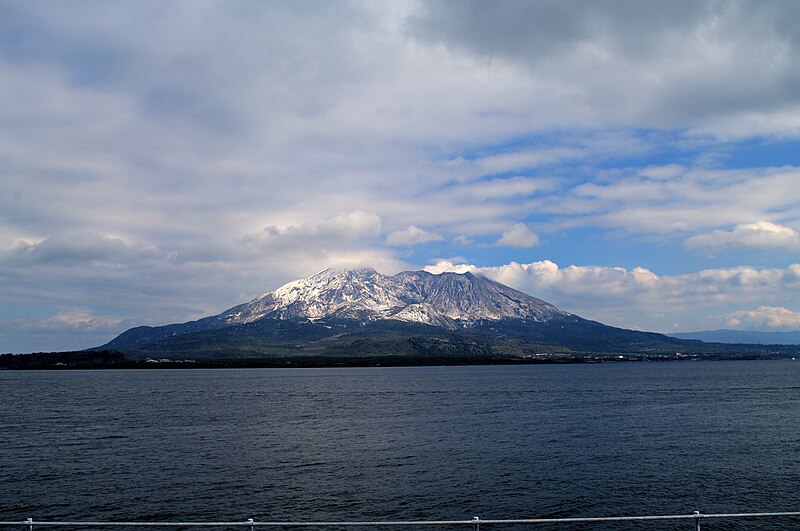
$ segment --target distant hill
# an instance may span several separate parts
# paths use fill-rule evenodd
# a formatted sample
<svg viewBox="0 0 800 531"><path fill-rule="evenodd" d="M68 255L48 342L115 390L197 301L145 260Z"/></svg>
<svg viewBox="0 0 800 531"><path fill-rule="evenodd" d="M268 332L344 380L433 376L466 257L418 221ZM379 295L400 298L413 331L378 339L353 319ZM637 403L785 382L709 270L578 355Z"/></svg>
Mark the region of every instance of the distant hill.
<svg viewBox="0 0 800 531"><path fill-rule="evenodd" d="M671 336L682 339L693 339L707 342L770 345L800 345L800 331L772 332L747 331L724 329L711 330L692 332L667 334Z"/></svg>

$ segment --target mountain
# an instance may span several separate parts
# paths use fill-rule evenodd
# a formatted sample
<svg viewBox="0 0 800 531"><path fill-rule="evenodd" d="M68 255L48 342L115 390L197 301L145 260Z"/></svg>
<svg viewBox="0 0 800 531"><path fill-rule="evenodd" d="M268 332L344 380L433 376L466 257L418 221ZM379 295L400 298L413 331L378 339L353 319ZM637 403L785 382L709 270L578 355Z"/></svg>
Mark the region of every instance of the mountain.
<svg viewBox="0 0 800 531"><path fill-rule="evenodd" d="M425 324L451 330L472 326L484 320L521 319L543 322L571 315L550 304L486 278L470 274L445 273L436 275L423 271L403 272L393 276L383 275L369 268L350 270L327 269L311 277L290 282L247 303L236 306L217 315L186 323L156 327L137 327L124 333L102 348L133 348L183 335L269 320L311 322L326 320L369 322L383 320Z"/></svg>
<svg viewBox="0 0 800 531"><path fill-rule="evenodd" d="M286 319L299 318L315 319L330 318L369 320L389 319L429 324L453 330L483 320L497 320L507 318L529 319L538 322L547 321L557 316L569 315L550 304L488 279L470 274L445 273L436 275L423 271L403 272L393 276L382 275L373 269L362 269L338 271L327 269L309 278L294 281L247 303L224 312L220 317L228 324L243 324L266 318Z"/></svg>
<svg viewBox="0 0 800 531"><path fill-rule="evenodd" d="M770 345L800 345L800 331L773 331L769 332L755 331L748 331L724 329L717 330L709 330L693 332L679 333L671 333L670 336L682 339L693 339L708 342L753 344Z"/></svg>
<svg viewBox="0 0 800 531"><path fill-rule="evenodd" d="M757 348L688 341L654 333L615 328L565 312L551 304L484 277L471 274L444 273L436 275L423 271L408 271L389 276L370 269L342 270L327 269L309 278L297 280L219 314L187 323L130 329L96 350L119 350L132 359L156 358L177 359L252 359L273 363L283 360L293 365L298 359L336 360L341 364L377 363L392 359L446 363L599 358L605 359L663 357L770 355L775 352Z"/></svg>

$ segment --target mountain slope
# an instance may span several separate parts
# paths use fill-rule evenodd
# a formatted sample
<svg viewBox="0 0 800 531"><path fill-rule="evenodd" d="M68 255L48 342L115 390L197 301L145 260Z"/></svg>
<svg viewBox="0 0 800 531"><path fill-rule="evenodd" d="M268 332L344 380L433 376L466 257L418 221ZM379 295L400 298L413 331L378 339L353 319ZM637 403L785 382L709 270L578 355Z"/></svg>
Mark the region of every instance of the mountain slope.
<svg viewBox="0 0 800 531"><path fill-rule="evenodd" d="M435 275L423 271L403 272L393 276L382 275L371 269L363 269L338 271L327 269L311 277L294 281L243 304L225 311L218 315L186 323L154 327L139 327L128 330L101 348L139 348L149 344L183 335L256 322L264 319L279 320L308 320L331 319L365 321L392 320L425 324L452 330L469 326L478 321L516 318L542 322L570 315L548 303L483 277L467 274L446 273Z"/></svg>
<svg viewBox="0 0 800 531"><path fill-rule="evenodd" d="M409 358L492 360L526 359L543 356L572 356L592 353L679 357L691 353L742 353L750 350L683 340L658 334L615 328L565 312L546 302L480 276L450 273L435 275L422 271L403 272L392 276L382 275L371 269L337 271L327 270L308 278L295 281L220 314L188 323L130 329L98 349L114 349L139 358L160 356L178 359L218 359L256 357L273 359L309 356L355 358L389 356Z"/></svg>
<svg viewBox="0 0 800 531"><path fill-rule="evenodd" d="M243 324L263 318L299 318L318 319L326 317L369 320L390 319L426 323L453 329L463 324L486 319L519 318L546 321L553 317L566 314L550 304L488 279L470 274L444 273L438 276L423 271L403 272L393 276L382 275L371 269L346 270L337 272L329 269L308 278L291 282L248 303L224 312L220 316L227 324Z"/></svg>

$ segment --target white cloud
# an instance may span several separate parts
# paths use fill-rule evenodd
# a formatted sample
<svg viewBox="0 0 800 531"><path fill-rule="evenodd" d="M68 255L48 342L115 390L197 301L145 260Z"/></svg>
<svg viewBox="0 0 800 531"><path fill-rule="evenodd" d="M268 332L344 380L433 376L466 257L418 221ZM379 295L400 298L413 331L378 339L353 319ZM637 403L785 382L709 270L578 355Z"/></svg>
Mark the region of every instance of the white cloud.
<svg viewBox="0 0 800 531"><path fill-rule="evenodd" d="M241 243L247 248L268 249L295 248L313 245L325 248L333 248L338 245L347 244L365 239L370 240L375 238L380 234L381 226L381 220L379 216L371 213L360 211L355 211L340 214L320 222L281 227L277 226L268 226L258 233L246 235L241 239Z"/></svg>
<svg viewBox="0 0 800 531"><path fill-rule="evenodd" d="M800 330L800 312L794 311L788 308L782 307L761 306L754 310L734 312L729 315L728 326L745 329L761 329L766 328L773 329Z"/></svg>
<svg viewBox="0 0 800 531"><path fill-rule="evenodd" d="M59 311L53 316L40 319L30 318L18 318L7 321L0 321L0 344L3 352L10 351L21 351L15 344L17 335L24 334L26 338L27 352L49 350L61 350L82 349L87 347L100 345L126 328L126 323L119 318L98 316L85 309L71 309Z"/></svg>
<svg viewBox="0 0 800 531"><path fill-rule="evenodd" d="M613 229L617 228L633 234L668 234L689 235L698 231L751 223L753 219L773 218L774 224L800 221L800 187L796 186L800 179L800 168L792 166L774 168L718 169L695 167L671 179L656 179L631 176L581 184L572 189L565 197L545 198L539 210L557 216L563 212L565 205L580 205L574 216L564 216L562 222L568 225L597 226Z"/></svg>
<svg viewBox="0 0 800 531"><path fill-rule="evenodd" d="M37 243L22 243L0 254L1 303L21 316L3 320L0 348L7 351L58 350L98 346L129 327L180 322L215 314L293 279L310 275L328 266L351 267L372 266L391 273L411 267L389 250L379 246L380 220L375 214L355 211L300 225L271 226L262 231L239 238L209 237L203 241L180 242L165 249L101 234L83 234L52 237ZM82 311L58 310L73 307L78 300Z"/></svg>
<svg viewBox="0 0 800 531"><path fill-rule="evenodd" d="M734 112L710 119L707 123L695 125L689 132L699 136L712 135L723 141L737 140L755 136L796 137L800 134L800 104L787 105L775 111L748 111Z"/></svg>
<svg viewBox="0 0 800 531"><path fill-rule="evenodd" d="M499 154L489 155L472 159L457 158L440 162L441 167L451 172L457 172L461 180L487 175L516 172L558 162L564 160L584 158L592 152L584 146L557 146L551 147L511 151Z"/></svg>
<svg viewBox="0 0 800 531"><path fill-rule="evenodd" d="M413 225L403 229L395 231L386 236L385 243L391 246L410 246L442 240L442 236L432 233Z"/></svg>
<svg viewBox="0 0 800 531"><path fill-rule="evenodd" d="M500 239L495 243L499 246L516 247L532 247L538 245L539 241L538 235L531 230L525 223L519 223L514 225L503 233Z"/></svg>
<svg viewBox="0 0 800 531"><path fill-rule="evenodd" d="M716 230L712 232L691 237L685 243L687 248L692 249L722 250L743 248L800 250L800 233L789 227L765 221L759 221L754 223L738 224L731 230Z"/></svg>
<svg viewBox="0 0 800 531"><path fill-rule="evenodd" d="M100 317L95 316L89 311L81 309L74 309L60 312L51 318L43 320L42 323L51 324L56 328L61 329L65 329L69 328L76 329L85 329L92 330L114 328L120 326L121 320L116 318Z"/></svg>
<svg viewBox="0 0 800 531"><path fill-rule="evenodd" d="M477 271L476 266L465 264L460 264L445 260L436 262L436 264L425 266L423 270L433 274L440 274L446 272L452 272L462 274L469 272L473 273Z"/></svg>
<svg viewBox="0 0 800 531"><path fill-rule="evenodd" d="M500 266L484 267L444 260L424 269L434 273L453 271L461 273L468 271L483 275L555 304L563 309L591 319L622 327L655 330L665 330L665 323L676 323L685 330L696 329L698 324L704 324L709 328L720 328L728 318L708 316L730 313L727 309L748 303L769 301L778 306L790 306L800 300L800 264L794 264L784 269L742 267L706 270L685 275L659 275L645 268L632 268L573 265L563 268L548 260L524 264L513 262Z"/></svg>
<svg viewBox="0 0 800 531"><path fill-rule="evenodd" d="M667 180L674 178L683 174L686 170L683 166L676 164L667 164L669 165L657 166L648 166L641 171L641 175L652 179Z"/></svg>
<svg viewBox="0 0 800 531"><path fill-rule="evenodd" d="M551 192L556 186L556 179L535 178L519 176L502 179L493 179L465 184L446 189L446 193L464 200L508 200L531 196L538 193Z"/></svg>

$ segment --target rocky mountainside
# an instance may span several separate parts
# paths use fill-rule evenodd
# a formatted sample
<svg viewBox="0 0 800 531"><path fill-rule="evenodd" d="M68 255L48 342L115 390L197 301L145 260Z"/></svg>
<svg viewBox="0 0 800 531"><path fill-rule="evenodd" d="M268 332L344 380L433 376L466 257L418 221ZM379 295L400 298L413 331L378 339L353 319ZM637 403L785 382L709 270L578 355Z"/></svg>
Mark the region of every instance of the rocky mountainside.
<svg viewBox="0 0 800 531"><path fill-rule="evenodd" d="M478 321L514 318L545 322L555 317L569 315L550 304L488 279L468 273L464 274L446 273L436 275L423 271L403 272L393 276L382 275L373 269L363 269L336 271L327 269L311 277L291 282L244 304L224 312L218 317L228 324L243 324L266 318L279 319L305 318L313 320L327 318L366 320L392 319L401 321L422 323L452 329L471 325Z"/></svg>
<svg viewBox="0 0 800 531"><path fill-rule="evenodd" d="M618 359L627 354L652 359L710 356L774 355L774 350L686 341L658 334L611 327L565 312L546 302L486 278L470 274L445 273L436 275L417 270L388 276L369 269L350 270L326 270L308 278L295 281L215 316L180 324L132 328L96 350L119 350L132 359L159 358L200 360L255 359L272 363L307 363L310 358L324 363L358 364L367 359L369 363L398 362L475 363L574 358L599 355L604 359Z"/></svg>

